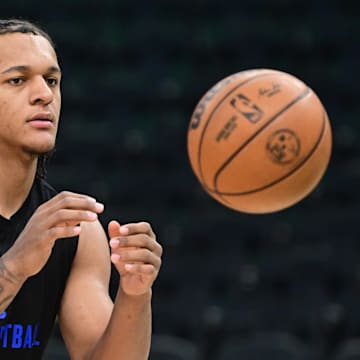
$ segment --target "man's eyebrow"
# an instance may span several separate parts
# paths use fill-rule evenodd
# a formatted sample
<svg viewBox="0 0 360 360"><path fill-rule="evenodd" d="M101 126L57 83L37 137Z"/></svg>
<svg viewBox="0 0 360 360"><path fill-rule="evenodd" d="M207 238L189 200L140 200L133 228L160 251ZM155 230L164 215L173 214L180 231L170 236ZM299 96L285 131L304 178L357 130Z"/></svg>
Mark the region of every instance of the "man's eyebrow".
<svg viewBox="0 0 360 360"><path fill-rule="evenodd" d="M8 68L1 72L3 74L9 73L14 71L23 72L29 72L31 69L31 67L24 65L16 65ZM50 66L47 70L48 73L57 73L61 74L61 71L59 67L55 66Z"/></svg>

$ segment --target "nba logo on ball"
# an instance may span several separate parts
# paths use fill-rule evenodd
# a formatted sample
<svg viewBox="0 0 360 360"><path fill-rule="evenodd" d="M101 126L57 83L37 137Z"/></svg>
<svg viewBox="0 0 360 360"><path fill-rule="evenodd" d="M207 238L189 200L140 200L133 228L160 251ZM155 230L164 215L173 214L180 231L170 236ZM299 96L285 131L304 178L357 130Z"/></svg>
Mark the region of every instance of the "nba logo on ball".
<svg viewBox="0 0 360 360"><path fill-rule="evenodd" d="M268 69L255 69L237 73L227 77L216 84L206 93L195 108L189 127L187 141L190 164L197 178L206 192L220 203L237 211L256 214L276 212L292 206L307 196L318 184L326 171L331 155L332 140L330 124L326 111L315 92L296 77L284 72Z"/></svg>

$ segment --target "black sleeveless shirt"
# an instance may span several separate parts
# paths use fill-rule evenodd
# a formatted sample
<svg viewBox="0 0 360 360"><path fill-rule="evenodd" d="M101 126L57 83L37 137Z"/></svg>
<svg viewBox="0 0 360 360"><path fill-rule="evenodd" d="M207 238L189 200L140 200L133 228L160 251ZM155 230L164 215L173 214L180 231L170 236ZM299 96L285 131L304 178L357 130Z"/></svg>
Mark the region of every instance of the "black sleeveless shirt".
<svg viewBox="0 0 360 360"><path fill-rule="evenodd" d="M0 360L39 360L49 339L59 308L60 303L75 254L77 249L78 237L62 239L56 241L51 255L46 264L40 272L27 280L6 310L0 314ZM56 191L44 180L36 179L28 196L21 208L9 219L4 218L0 216L0 256L4 254L13 244L38 206L55 195Z"/></svg>

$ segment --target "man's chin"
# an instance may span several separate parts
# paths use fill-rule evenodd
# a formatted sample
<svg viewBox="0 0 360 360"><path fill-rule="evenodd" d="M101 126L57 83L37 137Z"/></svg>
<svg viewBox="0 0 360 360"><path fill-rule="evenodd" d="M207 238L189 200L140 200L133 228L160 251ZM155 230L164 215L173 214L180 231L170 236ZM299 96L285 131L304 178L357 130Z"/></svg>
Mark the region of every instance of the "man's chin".
<svg viewBox="0 0 360 360"><path fill-rule="evenodd" d="M29 155L34 156L39 156L46 155L50 153L54 152L55 146L53 145L49 146L39 146L27 147L24 149Z"/></svg>

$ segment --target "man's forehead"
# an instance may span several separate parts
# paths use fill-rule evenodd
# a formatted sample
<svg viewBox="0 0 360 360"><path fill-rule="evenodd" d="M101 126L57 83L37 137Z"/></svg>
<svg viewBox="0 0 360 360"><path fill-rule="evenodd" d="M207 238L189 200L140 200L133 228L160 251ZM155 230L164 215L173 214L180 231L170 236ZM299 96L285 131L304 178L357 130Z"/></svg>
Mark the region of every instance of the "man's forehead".
<svg viewBox="0 0 360 360"><path fill-rule="evenodd" d="M48 66L58 66L57 57L54 49L47 39L39 35L16 33L11 33L9 34L0 35L0 70L6 67L21 63L30 66L42 63L46 64Z"/></svg>

